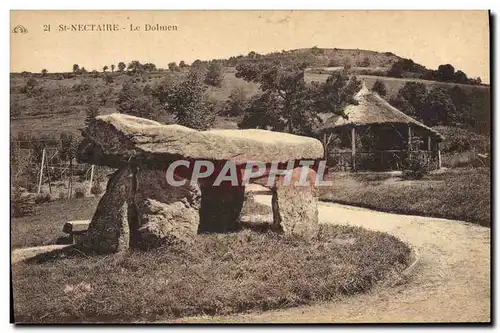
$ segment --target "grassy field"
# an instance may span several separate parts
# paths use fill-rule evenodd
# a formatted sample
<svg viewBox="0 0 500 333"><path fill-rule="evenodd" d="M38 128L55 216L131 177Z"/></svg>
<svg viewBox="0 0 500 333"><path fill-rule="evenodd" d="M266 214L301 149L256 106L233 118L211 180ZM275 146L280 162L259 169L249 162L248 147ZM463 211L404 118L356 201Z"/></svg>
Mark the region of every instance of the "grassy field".
<svg viewBox="0 0 500 333"><path fill-rule="evenodd" d="M323 225L316 240L305 241L273 233L258 233L248 230L230 234L207 234L197 236L194 244L142 252L129 252L119 255L88 257L73 249L59 250L12 266L15 321L36 323L83 322L149 322L196 315L216 315L284 308L336 299L366 291L382 279L391 283L398 283L398 272L409 264L411 253L406 245L394 237L387 234L352 227Z"/></svg>
<svg viewBox="0 0 500 333"><path fill-rule="evenodd" d="M11 248L20 248L55 244L59 237L67 236L61 231L65 222L73 220L84 220L91 219L96 208L99 198L95 197L67 200L60 200L37 205L34 215L11 219Z"/></svg>
<svg viewBox="0 0 500 333"><path fill-rule="evenodd" d="M483 168L471 169L459 168L441 173L431 174L422 180L412 180L404 181L399 178L381 174L337 175L330 176L330 180L334 181L333 186L320 188L320 199L323 200L364 207L388 212L463 220L489 227L491 222L490 209L491 211L490 188L490 168Z"/></svg>
<svg viewBox="0 0 500 333"><path fill-rule="evenodd" d="M65 222L73 220L90 220L94 213L100 197L90 197L70 200L58 200L37 205L33 215L19 218L13 218L11 221L11 248L19 248L39 246L55 244L58 238L66 236L62 231L63 226ZM256 214L272 214L271 208L249 199L245 201L242 212L243 215Z"/></svg>

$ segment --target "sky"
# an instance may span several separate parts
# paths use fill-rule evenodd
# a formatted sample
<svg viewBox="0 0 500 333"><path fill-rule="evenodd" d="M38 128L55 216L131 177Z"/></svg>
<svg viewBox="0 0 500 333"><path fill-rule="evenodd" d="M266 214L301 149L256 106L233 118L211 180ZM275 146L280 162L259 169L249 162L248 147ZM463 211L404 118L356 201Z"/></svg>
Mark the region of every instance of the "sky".
<svg viewBox="0 0 500 333"><path fill-rule="evenodd" d="M264 54L269 52L311 47L363 49L384 52L392 52L401 57L409 58L431 69L436 69L438 65L450 63L458 70L462 70L470 77L480 77L484 83L489 83L489 19L487 11L11 11L11 29L21 24L28 33L11 33L11 72L27 71L38 72L44 68L51 72L71 71L74 63L89 70L102 70L102 66L137 60L143 63L150 62L166 69L168 62L184 60L187 64L197 59L206 60L217 58L226 58L253 51ZM171 31L145 31L147 25L170 26ZM93 25L105 25L119 31L89 31ZM78 29L88 31L71 31L71 25Z"/></svg>

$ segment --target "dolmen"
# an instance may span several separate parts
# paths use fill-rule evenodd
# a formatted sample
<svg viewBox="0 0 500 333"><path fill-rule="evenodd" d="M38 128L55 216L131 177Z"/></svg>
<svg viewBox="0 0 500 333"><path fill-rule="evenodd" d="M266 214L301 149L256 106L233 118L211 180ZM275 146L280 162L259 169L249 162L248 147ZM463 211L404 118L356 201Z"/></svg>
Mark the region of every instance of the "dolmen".
<svg viewBox="0 0 500 333"><path fill-rule="evenodd" d="M315 163L324 155L321 142L313 138L258 129L238 130L217 130L199 131L179 125L166 125L150 120L123 114L115 113L96 117L82 130L83 140L76 151L78 162L110 167L116 170L110 177L81 245L87 246L98 252L108 253L117 252L131 248L150 248L181 242L191 243L197 234L209 232L232 232L238 230L246 184L256 182L270 188L272 192L273 230L310 239L316 235L318 225L316 169L300 167L301 163Z"/></svg>

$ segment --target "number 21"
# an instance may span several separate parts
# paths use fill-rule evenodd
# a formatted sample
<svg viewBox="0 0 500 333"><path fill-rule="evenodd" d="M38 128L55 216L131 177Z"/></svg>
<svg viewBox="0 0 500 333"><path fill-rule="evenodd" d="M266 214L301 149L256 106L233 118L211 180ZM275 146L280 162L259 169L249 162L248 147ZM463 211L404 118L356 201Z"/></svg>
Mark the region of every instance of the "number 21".
<svg viewBox="0 0 500 333"><path fill-rule="evenodd" d="M50 25L43 25L44 32L50 32Z"/></svg>

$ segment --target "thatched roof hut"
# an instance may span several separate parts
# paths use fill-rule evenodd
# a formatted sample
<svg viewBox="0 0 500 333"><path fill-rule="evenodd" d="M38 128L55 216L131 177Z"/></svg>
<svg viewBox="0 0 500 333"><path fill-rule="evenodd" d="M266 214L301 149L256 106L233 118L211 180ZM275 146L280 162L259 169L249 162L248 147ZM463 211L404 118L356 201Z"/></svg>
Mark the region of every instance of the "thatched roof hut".
<svg viewBox="0 0 500 333"><path fill-rule="evenodd" d="M362 89L354 96L359 105L348 105L344 111L346 118L338 115L333 115L326 120L322 127L323 132L327 132L333 129L338 129L343 127L381 125L410 125L413 129L426 134L442 142L444 138L440 133L407 115L390 104L376 93L368 90L364 84Z"/></svg>
<svg viewBox="0 0 500 333"><path fill-rule="evenodd" d="M381 160L388 162L388 153L392 154L411 151L410 143L414 142L413 137L419 137L425 141L420 144L428 156L436 159L437 167L441 166L440 147L439 143L445 138L440 133L407 115L391 105L376 93L368 90L363 82L363 88L354 96L357 104L347 106L344 111L344 116L336 115L323 115L323 125L320 130L324 137L325 148L328 147L329 142L326 138L328 134L334 133L348 135L351 147L349 151L352 156L352 169L356 169L355 164L356 154L371 154L375 152L380 155ZM355 147L360 139L359 135L368 132L372 135L370 142L375 142L371 151L363 151Z"/></svg>

